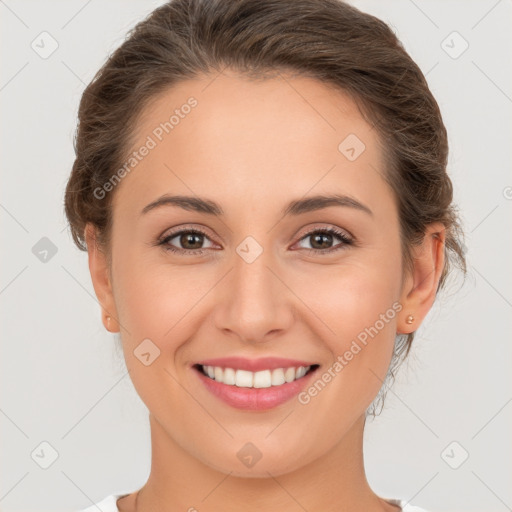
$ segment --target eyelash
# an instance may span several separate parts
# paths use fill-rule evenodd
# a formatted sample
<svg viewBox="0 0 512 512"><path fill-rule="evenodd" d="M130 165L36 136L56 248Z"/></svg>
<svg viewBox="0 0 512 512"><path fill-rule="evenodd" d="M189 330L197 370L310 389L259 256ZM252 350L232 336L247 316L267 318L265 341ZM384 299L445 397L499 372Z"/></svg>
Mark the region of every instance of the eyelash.
<svg viewBox="0 0 512 512"><path fill-rule="evenodd" d="M333 235L339 238L343 243L339 247L324 249L305 249L310 254L326 255L342 250L347 246L353 245L354 241L343 232L335 228L317 228L305 234L299 241L318 233ZM190 250L177 248L168 244L168 242L179 235L188 234L197 234L209 238L206 232L196 228L194 229L188 229L175 232L158 241L156 245L161 246L166 250L176 253L191 256L201 256L207 249L200 249Z"/></svg>

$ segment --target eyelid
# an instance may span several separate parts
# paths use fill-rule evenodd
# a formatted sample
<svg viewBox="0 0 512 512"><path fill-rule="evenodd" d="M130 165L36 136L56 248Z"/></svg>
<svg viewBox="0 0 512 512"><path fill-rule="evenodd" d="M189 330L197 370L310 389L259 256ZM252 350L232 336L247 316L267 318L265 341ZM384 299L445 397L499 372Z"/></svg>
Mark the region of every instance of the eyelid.
<svg viewBox="0 0 512 512"><path fill-rule="evenodd" d="M164 233L158 237L156 245L167 245L167 241L172 239L182 234L187 233L194 233L202 235L206 238L212 243L219 245L212 239L213 237L205 230L207 229L202 227L197 227L197 225L184 225L168 230L164 231ZM182 251L191 254L197 254L200 252L211 248L198 249L192 250L182 249L178 247L172 247L178 252Z"/></svg>
<svg viewBox="0 0 512 512"><path fill-rule="evenodd" d="M174 228L170 228L165 230L159 237L158 235L158 240L162 240L167 238L170 236L175 236L184 232L198 232L211 239L214 238L210 234L206 227L196 224L184 224L186 225L181 225Z"/></svg>
<svg viewBox="0 0 512 512"><path fill-rule="evenodd" d="M315 225L308 227L306 231L302 233L292 247L296 245L309 236L311 236L315 233L323 232L338 238L343 241L340 248L340 245L325 249L315 249L301 248L311 253L315 253L319 255L326 255L337 252L351 245L355 245L355 238L348 230L335 226L322 224L324 225ZM184 233L196 233L202 235L213 243L216 243L203 227L197 227L197 225L183 225L165 232L158 239L155 245L163 246L165 250L184 255L201 255L210 248L190 249L184 249L172 246L166 242Z"/></svg>
<svg viewBox="0 0 512 512"><path fill-rule="evenodd" d="M300 244L304 240L316 233L324 233L341 240L341 244L338 244L326 249L302 248L304 250L309 254L324 256L328 256L332 254L336 254L348 247L357 245L355 239L348 231L336 226L313 226L300 236L298 240L294 245Z"/></svg>
<svg viewBox="0 0 512 512"><path fill-rule="evenodd" d="M325 223L323 224L314 224L308 227L305 232L304 232L299 236L299 240L306 236L318 231L332 231L330 230L338 231L343 234L348 238L349 238L355 242L355 238L351 232L344 228L339 227L335 225L330 225Z"/></svg>

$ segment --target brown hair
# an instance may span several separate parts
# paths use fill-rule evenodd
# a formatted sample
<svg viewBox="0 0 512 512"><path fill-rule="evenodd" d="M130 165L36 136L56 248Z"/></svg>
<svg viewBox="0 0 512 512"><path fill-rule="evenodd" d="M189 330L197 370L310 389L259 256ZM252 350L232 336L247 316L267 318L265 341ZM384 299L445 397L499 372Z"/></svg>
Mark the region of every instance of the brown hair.
<svg viewBox="0 0 512 512"><path fill-rule="evenodd" d="M445 263L438 289L443 286L451 266L455 265L466 272L461 229L455 207L452 203L452 183L446 171L448 150L447 135L438 106L420 69L410 57L386 23L339 0L172 0L159 7L129 32L125 41L107 60L84 91L79 108L75 147L76 157L65 193L65 211L74 241L80 249L86 250L84 228L90 221L97 229L99 246L109 255L112 193L101 199L94 194L95 189L104 185L124 161L131 144L137 120L150 100L176 83L228 67L250 78L264 78L286 71L314 78L343 90L353 98L365 119L377 128L386 152L385 178L394 190L399 210L404 270L411 269L411 248L422 240L428 223L441 222L446 227ZM390 378L409 352L414 333L397 336L394 355L388 374Z"/></svg>

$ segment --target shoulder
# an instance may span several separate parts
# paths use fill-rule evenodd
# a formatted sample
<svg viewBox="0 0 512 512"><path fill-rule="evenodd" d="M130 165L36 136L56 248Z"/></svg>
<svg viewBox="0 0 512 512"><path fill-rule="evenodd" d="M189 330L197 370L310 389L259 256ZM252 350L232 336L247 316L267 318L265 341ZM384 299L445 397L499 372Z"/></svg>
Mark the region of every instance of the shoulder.
<svg viewBox="0 0 512 512"><path fill-rule="evenodd" d="M75 512L119 512L117 505L117 500L122 497L126 496L131 493L125 492L119 492L110 495L104 498L100 501L84 509Z"/></svg>
<svg viewBox="0 0 512 512"><path fill-rule="evenodd" d="M400 507L401 511L404 512L428 512L428 511L420 507L418 507L408 503L405 499L390 499L388 498L384 500L391 504Z"/></svg>
<svg viewBox="0 0 512 512"><path fill-rule="evenodd" d="M405 500L401 500L400 505L402 508L402 512L426 512L428 511L423 508L419 507L406 503Z"/></svg>
<svg viewBox="0 0 512 512"><path fill-rule="evenodd" d="M117 500L131 493L123 492L109 495L100 501L86 508L75 512L99 512L119 512L117 505ZM424 509L407 503L406 500L392 499L387 499L388 502L400 506L403 512L429 512Z"/></svg>

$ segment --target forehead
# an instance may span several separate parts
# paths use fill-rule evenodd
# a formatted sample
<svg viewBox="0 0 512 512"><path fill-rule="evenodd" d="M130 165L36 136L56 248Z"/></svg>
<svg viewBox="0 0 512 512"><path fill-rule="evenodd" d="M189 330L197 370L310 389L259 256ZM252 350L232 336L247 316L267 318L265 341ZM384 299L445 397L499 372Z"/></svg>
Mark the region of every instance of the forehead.
<svg viewBox="0 0 512 512"><path fill-rule="evenodd" d="M281 201L280 197L303 196L309 192L323 192L334 187L345 189L368 203L371 194L386 186L381 174L384 169L381 141L375 129L362 116L355 103L347 93L311 78L281 74L275 78L254 80L232 72L219 73L181 82L151 99L136 124L132 151L138 152L145 145L151 148L136 164L121 184L127 194L152 199L155 195L176 191L211 196L210 190L232 195L250 191L253 196Z"/></svg>

